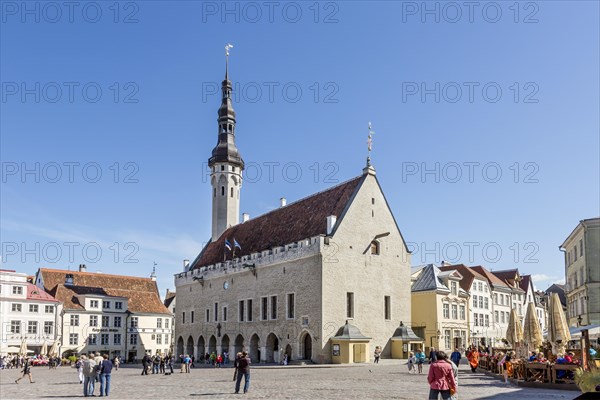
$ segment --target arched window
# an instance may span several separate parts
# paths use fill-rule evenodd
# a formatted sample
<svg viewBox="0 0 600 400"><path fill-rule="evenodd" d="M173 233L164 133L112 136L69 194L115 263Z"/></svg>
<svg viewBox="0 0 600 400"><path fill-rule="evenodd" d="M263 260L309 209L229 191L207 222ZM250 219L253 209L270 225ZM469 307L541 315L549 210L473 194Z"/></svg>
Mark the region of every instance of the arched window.
<svg viewBox="0 0 600 400"><path fill-rule="evenodd" d="M224 196L225 194L225 188L223 185L221 188L221 195Z"/></svg>
<svg viewBox="0 0 600 400"><path fill-rule="evenodd" d="M380 251L379 242L375 241L372 241L370 247L371 254L375 255L379 255L380 253Z"/></svg>
<svg viewBox="0 0 600 400"><path fill-rule="evenodd" d="M216 197L216 188L214 188L214 197Z"/></svg>

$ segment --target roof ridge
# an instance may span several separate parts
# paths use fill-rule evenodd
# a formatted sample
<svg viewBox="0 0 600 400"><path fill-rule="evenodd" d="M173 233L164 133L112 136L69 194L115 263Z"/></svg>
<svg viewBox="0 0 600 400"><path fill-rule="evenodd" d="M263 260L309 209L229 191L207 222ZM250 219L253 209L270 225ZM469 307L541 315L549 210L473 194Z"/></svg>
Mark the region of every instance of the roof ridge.
<svg viewBox="0 0 600 400"><path fill-rule="evenodd" d="M152 278L146 277L142 277L126 275L109 274L100 272L76 271L64 270L58 269L44 268L40 268L40 271L59 272L73 273L90 275L94 276L115 277L133 279L137 279L149 281L152 281Z"/></svg>
<svg viewBox="0 0 600 400"><path fill-rule="evenodd" d="M332 190L358 179L362 178L363 174L346 180L333 186L327 188L317 192L311 194L307 196L291 202L286 204L285 206L281 206L268 211L253 218L250 220L255 220L265 216L269 214L286 208L303 201ZM231 229L236 227L244 223L240 223L232 226L225 231Z"/></svg>

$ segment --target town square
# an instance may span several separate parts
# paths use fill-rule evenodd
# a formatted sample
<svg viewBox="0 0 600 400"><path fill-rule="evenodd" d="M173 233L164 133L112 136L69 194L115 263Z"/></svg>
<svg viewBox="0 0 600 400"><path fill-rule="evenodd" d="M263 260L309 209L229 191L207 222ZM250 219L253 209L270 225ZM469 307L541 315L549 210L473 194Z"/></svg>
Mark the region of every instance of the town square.
<svg viewBox="0 0 600 400"><path fill-rule="evenodd" d="M583 399L600 397L600 63L598 1L511 2L397 1L113 1L53 2L1 1L0 186L0 395L1 399L94 397L135 398L211 397L362 399Z"/></svg>

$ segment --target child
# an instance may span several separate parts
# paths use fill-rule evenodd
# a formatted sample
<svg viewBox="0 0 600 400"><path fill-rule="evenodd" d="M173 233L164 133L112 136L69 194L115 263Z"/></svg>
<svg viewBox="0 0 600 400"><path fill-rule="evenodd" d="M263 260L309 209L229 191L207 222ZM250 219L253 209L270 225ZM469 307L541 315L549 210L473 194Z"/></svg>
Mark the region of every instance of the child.
<svg viewBox="0 0 600 400"><path fill-rule="evenodd" d="M416 362L416 358L413 352L412 351L409 353L408 364L408 368L409 374L414 373L416 374L415 366Z"/></svg>

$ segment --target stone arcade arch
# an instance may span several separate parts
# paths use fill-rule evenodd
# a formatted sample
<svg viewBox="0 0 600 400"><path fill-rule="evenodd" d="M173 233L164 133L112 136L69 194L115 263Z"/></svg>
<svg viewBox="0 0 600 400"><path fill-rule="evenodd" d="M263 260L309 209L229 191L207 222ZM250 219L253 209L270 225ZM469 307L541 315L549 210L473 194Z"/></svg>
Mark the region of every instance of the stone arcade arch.
<svg viewBox="0 0 600 400"><path fill-rule="evenodd" d="M185 354L187 354L191 356L194 354L194 342L192 337L191 336L188 338L187 345L185 350Z"/></svg>
<svg viewBox="0 0 600 400"><path fill-rule="evenodd" d="M300 357L303 359L308 360L312 360L312 339L311 335L307 332L306 332L301 336L300 345Z"/></svg>
<svg viewBox="0 0 600 400"><path fill-rule="evenodd" d="M214 352L216 353L217 351L217 341L215 336L213 335L212 335L209 340L208 349L208 353L211 354Z"/></svg>
<svg viewBox="0 0 600 400"><path fill-rule="evenodd" d="M279 339L274 333L270 333L267 337L265 351L266 349L265 359L266 363L279 363Z"/></svg>
<svg viewBox="0 0 600 400"><path fill-rule="evenodd" d="M204 337L201 335L198 340L197 344L197 348L196 359L200 359L205 354L206 350L206 345Z"/></svg>
<svg viewBox="0 0 600 400"><path fill-rule="evenodd" d="M239 333L236 337L234 344L234 350L237 355L238 352L242 352L244 349L244 339L242 335L240 334ZM236 356L234 355L233 355L234 357Z"/></svg>
<svg viewBox="0 0 600 400"><path fill-rule="evenodd" d="M184 339L180 336L177 341L177 354L175 355L175 359L178 360L178 357L184 353Z"/></svg>
<svg viewBox="0 0 600 400"><path fill-rule="evenodd" d="M258 335L257 334L253 334L250 340L249 350L249 354L250 358L253 363L259 363L260 361L260 339Z"/></svg>
<svg viewBox="0 0 600 400"><path fill-rule="evenodd" d="M229 356L231 360L230 347L230 340L228 335L226 333L221 339L221 353L225 353L225 352L229 353Z"/></svg>

